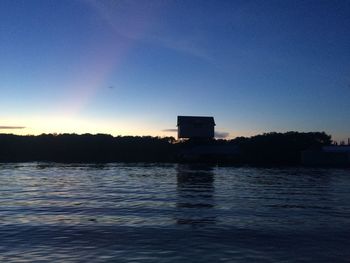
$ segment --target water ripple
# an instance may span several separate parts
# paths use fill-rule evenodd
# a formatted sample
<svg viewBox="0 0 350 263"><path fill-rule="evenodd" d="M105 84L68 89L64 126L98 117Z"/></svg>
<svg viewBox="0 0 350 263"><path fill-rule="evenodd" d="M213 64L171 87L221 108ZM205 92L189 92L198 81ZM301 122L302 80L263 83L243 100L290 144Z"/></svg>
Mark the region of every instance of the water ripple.
<svg viewBox="0 0 350 263"><path fill-rule="evenodd" d="M175 262L179 261L194 262L245 262L249 261L284 262L306 261L321 262L345 262L350 256L349 248L350 188L350 171L345 169L267 168L252 168L214 167L198 165L163 164L83 164L24 163L20 164L0 164L0 262L7 262L156 262Z"/></svg>

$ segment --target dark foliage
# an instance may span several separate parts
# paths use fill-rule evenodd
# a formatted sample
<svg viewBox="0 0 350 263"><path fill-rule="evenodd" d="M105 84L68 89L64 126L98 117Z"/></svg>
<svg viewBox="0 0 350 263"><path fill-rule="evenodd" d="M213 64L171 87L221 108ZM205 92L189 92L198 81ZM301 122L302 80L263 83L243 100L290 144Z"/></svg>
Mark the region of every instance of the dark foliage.
<svg viewBox="0 0 350 263"><path fill-rule="evenodd" d="M323 132L317 132L301 133L297 132L277 133L273 132L255 136L249 138L241 137L236 138L229 142L239 145L243 162L253 164L299 164L300 162L301 151L311 148L315 148L332 144L331 136Z"/></svg>
<svg viewBox="0 0 350 263"><path fill-rule="evenodd" d="M238 158L229 158L229 160L239 160L239 163L268 165L273 164L300 164L300 151L314 147L318 147L331 144L331 137L323 132L302 133L294 132L288 132L286 133L268 133L247 138L243 137L239 137L232 140L191 140L180 143L174 143L175 139L171 137L160 138L147 136L143 137L125 136L112 137L111 135L101 134L94 135L88 134L79 135L75 134L62 134L58 135L50 134L44 134L37 136L21 136L9 134L0 134L0 162L46 161L65 162L166 162L179 161L178 156L181 151L187 150L199 145L214 145L219 147L222 145L233 145L239 147L239 154ZM220 158L226 158L227 156L210 156L220 163Z"/></svg>
<svg viewBox="0 0 350 263"><path fill-rule="evenodd" d="M93 162L134 161L140 162L171 161L172 156L174 155L171 142L175 139L168 137L164 138L152 137L134 137L130 136L120 137L114 137L110 135L102 134L93 135L89 134L78 135L74 134L63 134L59 135L45 134L37 136L20 136L5 134L0 134L0 162L36 161L78 162Z"/></svg>

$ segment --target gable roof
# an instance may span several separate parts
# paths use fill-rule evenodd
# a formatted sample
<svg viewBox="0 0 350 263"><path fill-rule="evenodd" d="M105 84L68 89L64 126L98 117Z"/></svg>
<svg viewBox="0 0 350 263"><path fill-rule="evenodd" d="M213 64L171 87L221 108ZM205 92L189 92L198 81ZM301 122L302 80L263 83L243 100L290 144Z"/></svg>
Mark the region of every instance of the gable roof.
<svg viewBox="0 0 350 263"><path fill-rule="evenodd" d="M199 116L178 116L177 119L177 126L182 125L191 124L198 124L211 125L215 126L214 118L213 117Z"/></svg>

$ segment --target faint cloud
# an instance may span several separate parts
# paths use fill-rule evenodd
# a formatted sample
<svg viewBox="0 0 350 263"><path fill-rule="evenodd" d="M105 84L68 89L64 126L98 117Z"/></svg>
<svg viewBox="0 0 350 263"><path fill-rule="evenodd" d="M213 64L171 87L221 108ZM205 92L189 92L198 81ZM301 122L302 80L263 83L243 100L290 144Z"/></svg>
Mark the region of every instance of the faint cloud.
<svg viewBox="0 0 350 263"><path fill-rule="evenodd" d="M145 42L148 42L152 44L156 44L162 47L166 48L187 54L201 59L211 63L214 63L214 59L209 55L207 51L195 43L198 42L190 39L161 35L155 36L157 35L151 35L144 39Z"/></svg>
<svg viewBox="0 0 350 263"><path fill-rule="evenodd" d="M167 6L166 2L158 1L140 1L134 0L110 1L106 0L104 1L88 0L87 2L99 16L102 19L111 26L116 34L132 40L138 41L180 52L199 58L210 63L214 63L214 58L209 55L208 51L201 46L201 39L193 35L190 37L182 35L174 35L170 33L166 29L159 27L159 13Z"/></svg>
<svg viewBox="0 0 350 263"><path fill-rule="evenodd" d="M224 139L228 137L229 137L230 133L228 132L224 132L216 131L215 134L215 138L220 139ZM164 129L161 131L166 132L176 132L179 130L175 129Z"/></svg>
<svg viewBox="0 0 350 263"><path fill-rule="evenodd" d="M230 134L228 132L224 132L216 131L215 134L215 138L220 139L224 139L228 137L229 137Z"/></svg>
<svg viewBox="0 0 350 263"><path fill-rule="evenodd" d="M225 138L229 137L230 133L228 132L224 132L216 131L215 134L215 138L221 139L225 139ZM166 132L177 132L178 130L173 128L171 129L164 129L161 131Z"/></svg>
<svg viewBox="0 0 350 263"><path fill-rule="evenodd" d="M141 39L144 35L155 22L156 17L155 13L161 8L161 3L145 1L127 0L115 1L103 0L99 1L95 0L87 0L86 2L90 5L100 18L104 20L114 31L117 34L127 38L137 40Z"/></svg>
<svg viewBox="0 0 350 263"><path fill-rule="evenodd" d="M22 126L0 126L0 129L23 129L26 127Z"/></svg>
<svg viewBox="0 0 350 263"><path fill-rule="evenodd" d="M164 129L161 131L166 132L176 132L179 130L175 129Z"/></svg>

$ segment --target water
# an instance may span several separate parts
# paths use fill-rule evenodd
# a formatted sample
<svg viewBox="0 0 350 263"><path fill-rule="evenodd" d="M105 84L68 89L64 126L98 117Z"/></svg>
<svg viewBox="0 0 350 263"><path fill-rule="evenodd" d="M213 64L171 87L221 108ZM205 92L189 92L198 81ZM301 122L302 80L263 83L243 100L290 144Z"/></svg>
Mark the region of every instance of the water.
<svg viewBox="0 0 350 263"><path fill-rule="evenodd" d="M19 164L0 164L0 262L221 262L350 262L350 169L323 169L285 168L281 169L192 166L175 164L116 164L98 165L35 163Z"/></svg>

